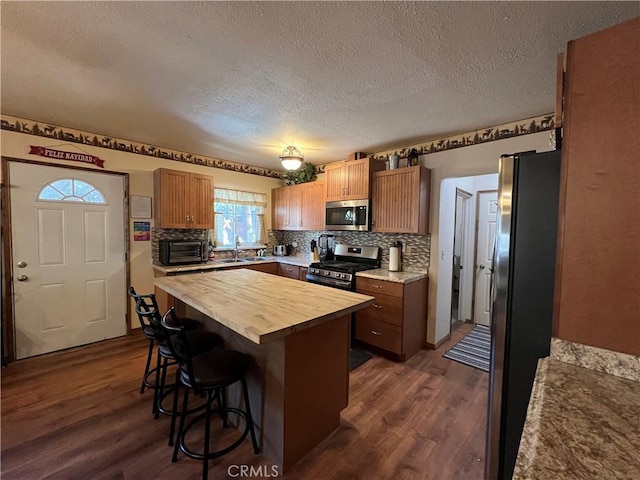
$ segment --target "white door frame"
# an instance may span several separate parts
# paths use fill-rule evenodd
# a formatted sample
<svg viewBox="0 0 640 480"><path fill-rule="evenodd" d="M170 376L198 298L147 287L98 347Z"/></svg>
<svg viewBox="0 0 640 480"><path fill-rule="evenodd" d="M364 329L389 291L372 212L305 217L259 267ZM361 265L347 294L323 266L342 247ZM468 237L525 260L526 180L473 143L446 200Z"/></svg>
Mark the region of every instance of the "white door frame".
<svg viewBox="0 0 640 480"><path fill-rule="evenodd" d="M458 222L457 213L457 206L454 218L454 246L453 250L454 256L456 242L460 242L461 250L460 262L462 269L466 265L468 269L471 262L468 261L468 243L470 235L469 229L470 211L470 201L473 196L473 194L463 189L456 187L456 205L459 198L462 198L462 221L463 231L460 239L456 233L455 226ZM462 312L462 307L464 303L465 287L465 283L463 277L463 272L460 272L460 276L458 288L458 318ZM452 275L452 289L453 287L453 273ZM453 309L453 301L450 309ZM462 320L467 321L464 317Z"/></svg>
<svg viewBox="0 0 640 480"><path fill-rule="evenodd" d="M122 176L124 184L124 217L125 275L125 288L124 297L127 304L125 311L126 335L130 335L130 318L128 300L126 289L130 282L130 249L129 220L129 174L122 172L61 164L8 157L1 157L0 174L2 181L1 199L2 209L2 321L3 363L15 361L15 337L14 332L15 328L13 306L13 273L12 264L11 225L9 162L16 162L74 170L81 170L105 174Z"/></svg>

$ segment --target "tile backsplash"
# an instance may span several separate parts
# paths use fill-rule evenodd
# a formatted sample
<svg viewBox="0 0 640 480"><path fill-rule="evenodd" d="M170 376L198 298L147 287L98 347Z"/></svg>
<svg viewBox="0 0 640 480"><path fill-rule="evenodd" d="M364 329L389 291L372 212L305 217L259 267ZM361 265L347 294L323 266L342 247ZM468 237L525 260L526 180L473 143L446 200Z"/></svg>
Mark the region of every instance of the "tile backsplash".
<svg viewBox="0 0 640 480"><path fill-rule="evenodd" d="M389 248L393 242L400 241L411 249L411 253L403 255L403 271L423 271L429 269L430 249L430 236L426 235L377 233L369 232L288 231L268 230L267 251L270 256L273 252L273 246L277 244L290 244L297 243L297 247L293 248L292 256L309 256L311 240L318 240L319 235L325 233L334 235L334 243L364 246L380 246L382 255L381 260L383 268L388 268L389 254ZM189 240L207 240L207 229L174 229L152 228L152 258L154 263L159 263L159 240L165 239L172 240L180 239ZM222 258L230 256L234 253L230 251L216 251L216 258ZM252 256L257 254L255 250L245 251L245 255Z"/></svg>
<svg viewBox="0 0 640 480"><path fill-rule="evenodd" d="M153 263L159 263L159 240L207 240L207 229L178 229L152 228L151 240L152 256Z"/></svg>
<svg viewBox="0 0 640 480"><path fill-rule="evenodd" d="M288 231L270 230L268 239L269 251L273 252L273 244L288 244L297 243L297 247L293 248L292 256L309 256L311 240L318 240L319 235L325 233L334 235L335 244L345 244L363 246L379 246L382 251L382 268L387 268L389 260L389 248L393 242L400 241L411 249L410 254L403 255L403 270L409 271L428 270L429 266L430 246L430 235L425 236L410 234L398 234L363 232L320 231Z"/></svg>

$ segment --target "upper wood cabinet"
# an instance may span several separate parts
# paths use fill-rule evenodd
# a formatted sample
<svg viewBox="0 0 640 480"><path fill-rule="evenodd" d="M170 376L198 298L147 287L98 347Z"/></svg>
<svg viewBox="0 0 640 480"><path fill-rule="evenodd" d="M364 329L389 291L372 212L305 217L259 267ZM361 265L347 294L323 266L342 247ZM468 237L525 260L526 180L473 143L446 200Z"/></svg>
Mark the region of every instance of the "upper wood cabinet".
<svg viewBox="0 0 640 480"><path fill-rule="evenodd" d="M210 176L167 169L156 169L154 173L154 205L155 227L160 228L193 228L204 229L213 228L213 199L214 179Z"/></svg>
<svg viewBox="0 0 640 480"><path fill-rule="evenodd" d="M640 63L640 17L569 42L568 46L564 90L564 116L559 204L558 247L556 258L555 305L553 335L561 339L633 355L640 355L640 273L640 213L639 206L640 176L639 160L640 142Z"/></svg>
<svg viewBox="0 0 640 480"><path fill-rule="evenodd" d="M379 172L375 173L373 182L372 195L372 231L377 232L427 234L429 230L430 185L431 171L423 166L415 166Z"/></svg>
<svg viewBox="0 0 640 480"><path fill-rule="evenodd" d="M272 189L272 229L277 230L323 230L325 225L324 215L325 211L325 182L310 182L297 185Z"/></svg>
<svg viewBox="0 0 640 480"><path fill-rule="evenodd" d="M325 165L326 201L333 201L366 199L370 199L370 179L373 172L384 169L384 163L367 158L363 159L332 163Z"/></svg>

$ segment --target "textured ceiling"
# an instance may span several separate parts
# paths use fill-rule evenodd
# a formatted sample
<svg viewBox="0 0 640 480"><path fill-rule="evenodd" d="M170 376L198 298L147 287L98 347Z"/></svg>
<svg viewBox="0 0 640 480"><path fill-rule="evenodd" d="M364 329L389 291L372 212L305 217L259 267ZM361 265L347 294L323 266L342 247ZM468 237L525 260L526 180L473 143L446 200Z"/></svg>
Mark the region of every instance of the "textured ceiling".
<svg viewBox="0 0 640 480"><path fill-rule="evenodd" d="M110 2L1 2L1 113L263 167L280 168L277 158L284 145L300 146L307 160L316 164L343 159L352 151L376 151L543 114L554 110L556 53L566 50L567 41L640 15L639 2Z"/></svg>

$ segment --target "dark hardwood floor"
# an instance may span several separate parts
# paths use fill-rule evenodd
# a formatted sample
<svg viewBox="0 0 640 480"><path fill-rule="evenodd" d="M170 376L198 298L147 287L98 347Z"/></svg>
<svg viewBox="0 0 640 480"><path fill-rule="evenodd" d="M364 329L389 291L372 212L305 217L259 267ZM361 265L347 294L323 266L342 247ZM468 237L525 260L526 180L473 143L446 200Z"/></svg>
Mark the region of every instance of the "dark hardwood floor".
<svg viewBox="0 0 640 480"><path fill-rule="evenodd" d="M143 336L136 335L85 347L17 362L2 369L1 440L1 475L3 479L200 479L201 463L181 455L177 463L171 463L171 449L167 445L169 418L153 419L150 412L152 392L139 393L140 376L144 366L147 344ZM341 427L284 475L285 479L326 480L406 480L423 479L446 480L482 480L483 474L488 373L443 358L442 354L472 328L470 324L456 326L451 339L435 351L425 349L404 364L375 357L351 373L350 404L343 412ZM250 478L274 478L274 472L264 457L253 455L248 438L237 450L210 463L210 479L240 478L237 465L261 466L264 475Z"/></svg>

